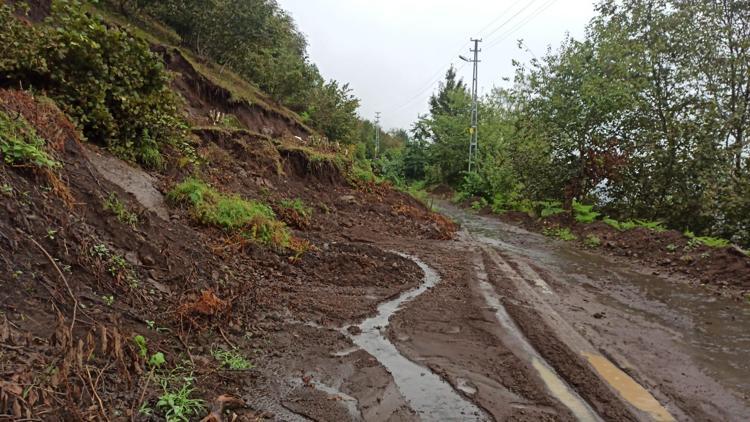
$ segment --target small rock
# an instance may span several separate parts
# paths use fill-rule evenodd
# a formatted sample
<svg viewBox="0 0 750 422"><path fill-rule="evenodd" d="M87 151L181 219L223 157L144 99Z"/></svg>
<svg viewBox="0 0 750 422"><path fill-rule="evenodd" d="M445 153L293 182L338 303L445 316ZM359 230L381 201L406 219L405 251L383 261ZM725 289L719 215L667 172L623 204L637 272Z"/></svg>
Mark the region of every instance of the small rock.
<svg viewBox="0 0 750 422"><path fill-rule="evenodd" d="M125 260L130 264L134 266L141 266L142 264L136 253L132 251L128 251L130 252L125 253Z"/></svg>
<svg viewBox="0 0 750 422"><path fill-rule="evenodd" d="M348 204L357 205L358 203L355 196L353 195L343 195L338 198L339 203L340 202L346 203Z"/></svg>
<svg viewBox="0 0 750 422"><path fill-rule="evenodd" d="M347 329L348 332L353 335L357 335L361 333L362 331L360 327L356 326L349 326Z"/></svg>
<svg viewBox="0 0 750 422"><path fill-rule="evenodd" d="M597 319L602 319L606 317L606 316L604 312L596 312L598 313L594 313L592 316Z"/></svg>
<svg viewBox="0 0 750 422"><path fill-rule="evenodd" d="M147 254L141 256L141 260L143 263L144 264L148 266L152 266L155 264L155 260L154 259L151 255Z"/></svg>

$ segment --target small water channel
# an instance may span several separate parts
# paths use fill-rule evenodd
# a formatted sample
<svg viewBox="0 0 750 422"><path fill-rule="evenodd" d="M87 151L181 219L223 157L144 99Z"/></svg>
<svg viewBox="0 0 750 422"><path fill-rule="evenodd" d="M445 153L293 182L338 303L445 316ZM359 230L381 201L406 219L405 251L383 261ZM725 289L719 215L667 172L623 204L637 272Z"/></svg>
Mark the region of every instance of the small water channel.
<svg viewBox="0 0 750 422"><path fill-rule="evenodd" d="M385 335L391 317L404 305L437 284L440 280L438 274L431 268L415 257L399 254L405 258L413 260L424 272L424 280L421 285L400 295L394 299L380 304L377 310L377 315L367 319L357 326L362 330L358 335L350 335L353 342L373 356L391 373L398 388L412 409L416 411L421 419L439 421L455 420L468 421L484 421L489 419L482 410L456 392L451 385L425 367L419 365L403 356Z"/></svg>

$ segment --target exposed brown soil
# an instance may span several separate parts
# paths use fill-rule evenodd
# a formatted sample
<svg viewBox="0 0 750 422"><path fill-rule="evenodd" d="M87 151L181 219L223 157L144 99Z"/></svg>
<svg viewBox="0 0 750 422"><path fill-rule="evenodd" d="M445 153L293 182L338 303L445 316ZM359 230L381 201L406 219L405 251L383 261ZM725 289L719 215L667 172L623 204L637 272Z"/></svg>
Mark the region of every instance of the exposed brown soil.
<svg viewBox="0 0 750 422"><path fill-rule="evenodd" d="M674 230L659 232L643 228L624 231L620 231L600 221L589 224L578 223L568 214L561 214L544 219L536 219L523 212L511 211L492 215L503 221L521 226L531 231L542 232L547 228L567 227L579 238L574 243L583 248L593 249L582 242L589 236L596 236L602 243L596 250L645 264L653 268L653 274L663 273L682 276L691 282L705 284L710 287L741 300L750 292L750 257L735 247L714 248L693 242L681 233ZM492 214L486 209L481 213L488 215Z"/></svg>
<svg viewBox="0 0 750 422"><path fill-rule="evenodd" d="M159 202L152 201L191 171L171 160L166 170L149 174L114 159L106 152L80 142L74 128L56 108L17 91L0 91L0 101L6 110L23 114L48 141L49 152L65 165L57 171L44 171L4 165L0 168L0 183L3 187L0 211L0 256L2 260L0 339L3 349L0 359L0 414L30 417L43 414L45 420L75 420L110 417L128 419L137 415L141 402L153 407L162 391L132 338L139 334L147 339L148 355L162 351L170 368L191 362L197 395L210 403L221 392L247 398L250 391L269 391L253 381L265 378L271 362L286 357L285 349L307 344L314 348L319 340L301 339L293 347L278 340L278 333L289 330L289 321L316 321L322 324L355 322L373 312L377 303L419 282L419 270L412 262L372 245L353 243L337 228L365 224L372 233L420 238L444 238L454 228L439 226L415 200L385 187L363 190L329 168L304 165L305 154L290 154L269 139L246 131L199 131L203 156L209 159L202 176L225 191L275 204L280 198L301 198L314 209L309 228L294 235L308 239L314 247L299 259L249 244L237 250L227 232L195 224L185 211L169 208L165 216ZM256 370L236 372L220 369L212 350L236 348L260 367ZM139 218L133 226L121 222L102 205L112 192ZM383 380L383 387L373 396L357 382L347 388L370 398L387 393L388 377L377 364L361 356L352 365L371 365ZM402 206L422 210L406 218L393 211ZM256 415L253 409L238 410L244 421ZM390 410L409 419L401 403ZM330 404L329 397L312 397L316 403Z"/></svg>
<svg viewBox="0 0 750 422"><path fill-rule="evenodd" d="M277 138L290 135L306 138L311 134L311 130L294 119L271 107L263 107L259 104L239 100L234 98L228 90L211 82L208 78L196 69L178 48L162 46L156 46L152 48L162 56L168 69L176 73L172 84L174 89L181 94L186 101L186 113L191 122L197 126L208 126L218 123L214 120L220 120L217 111L226 116L232 116L237 119L245 126L263 134ZM264 97L264 102L273 103L270 99ZM273 106L281 109L278 105Z"/></svg>

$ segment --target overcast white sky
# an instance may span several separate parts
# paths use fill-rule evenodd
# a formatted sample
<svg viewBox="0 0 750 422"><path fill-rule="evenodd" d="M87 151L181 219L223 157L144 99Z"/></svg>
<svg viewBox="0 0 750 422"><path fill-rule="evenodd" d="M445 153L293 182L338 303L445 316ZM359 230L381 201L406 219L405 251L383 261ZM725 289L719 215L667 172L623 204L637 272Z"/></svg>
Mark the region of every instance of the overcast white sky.
<svg viewBox="0 0 750 422"><path fill-rule="evenodd" d="M503 83L500 78L513 75L512 59L527 61L535 54L540 57L551 44L555 49L567 32L577 38L582 36L586 25L593 16L593 0L283 0L278 0L281 6L291 14L309 42L309 54L325 78L348 82L361 101L360 116L373 120L376 111L382 111L383 128L409 128L419 113L427 112L427 100L451 62L459 67L464 63L456 56L460 53L469 56L469 37L482 37L479 74L480 95ZM465 65L459 74L467 83L471 84L471 65ZM516 40L523 39L530 52L518 49Z"/></svg>

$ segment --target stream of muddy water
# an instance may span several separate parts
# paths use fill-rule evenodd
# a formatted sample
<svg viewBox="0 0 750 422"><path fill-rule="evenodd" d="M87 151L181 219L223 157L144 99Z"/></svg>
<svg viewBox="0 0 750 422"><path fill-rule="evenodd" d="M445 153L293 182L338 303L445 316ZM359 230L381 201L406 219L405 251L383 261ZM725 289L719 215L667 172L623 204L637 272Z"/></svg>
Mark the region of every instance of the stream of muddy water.
<svg viewBox="0 0 750 422"><path fill-rule="evenodd" d="M377 314L358 325L361 333L350 336L353 342L373 356L391 373L398 388L412 409L416 411L421 419L438 421L443 420L484 421L489 419L479 408L456 392L453 387L427 368L404 357L385 335L390 317L404 305L437 284L441 279L434 270L415 257L402 254L405 258L412 259L424 272L424 282L418 287L403 293L394 299L380 304L377 309Z"/></svg>

